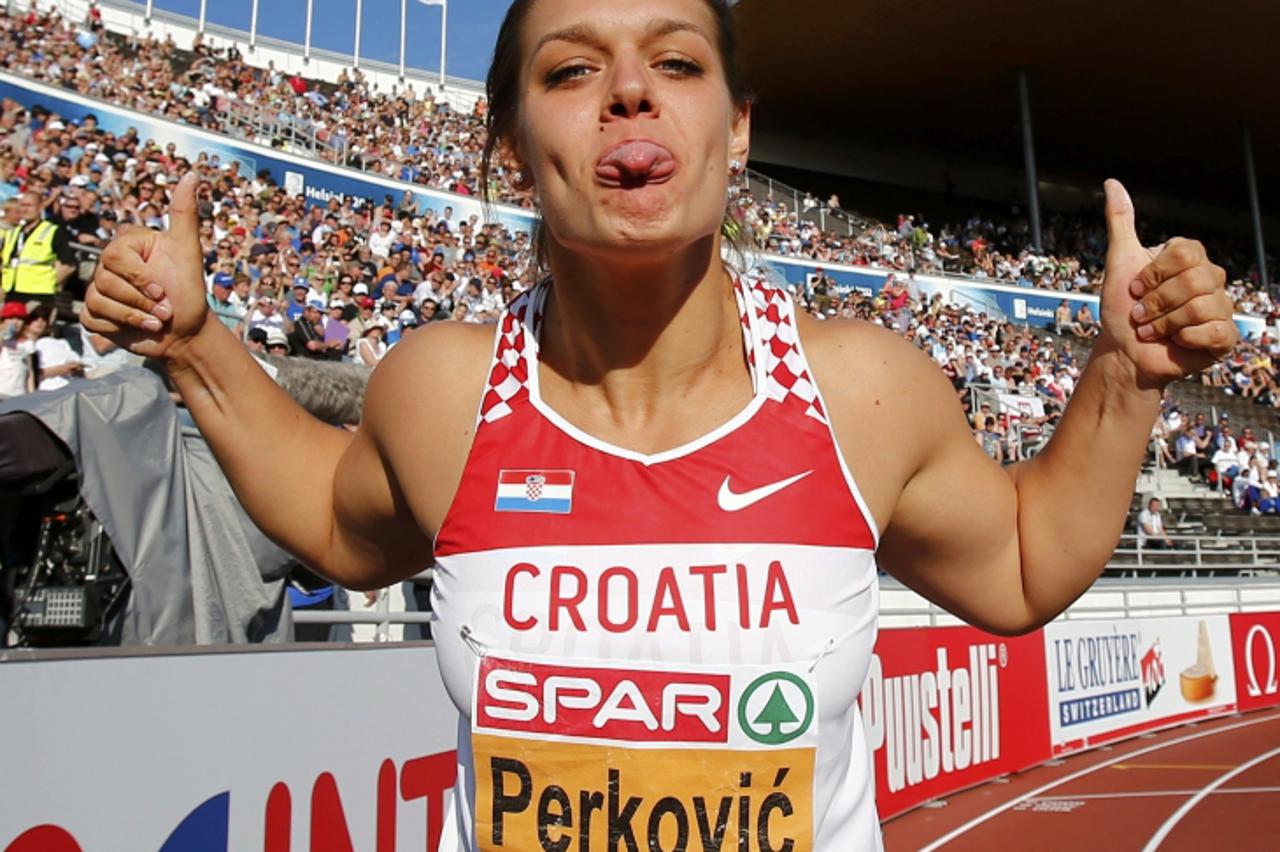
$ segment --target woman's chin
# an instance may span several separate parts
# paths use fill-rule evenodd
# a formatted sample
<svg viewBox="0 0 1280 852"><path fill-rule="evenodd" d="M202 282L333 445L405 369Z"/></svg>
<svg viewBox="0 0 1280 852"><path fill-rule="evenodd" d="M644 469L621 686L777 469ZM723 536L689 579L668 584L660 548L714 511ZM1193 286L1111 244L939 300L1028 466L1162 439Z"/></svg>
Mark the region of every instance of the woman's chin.
<svg viewBox="0 0 1280 852"><path fill-rule="evenodd" d="M640 250L657 252L662 254L673 253L702 241L718 232L720 222L718 218L708 217L706 223L691 221L687 209L677 205L673 207L657 207L650 209L635 209L627 211L628 215L616 215L608 217L601 234L604 243L615 246L620 251Z"/></svg>
<svg viewBox="0 0 1280 852"><path fill-rule="evenodd" d="M673 223L662 221L648 221L641 223L630 221L578 243L571 247L589 254L623 263L650 263L679 254L707 241L708 234L692 235L687 227L676 227Z"/></svg>

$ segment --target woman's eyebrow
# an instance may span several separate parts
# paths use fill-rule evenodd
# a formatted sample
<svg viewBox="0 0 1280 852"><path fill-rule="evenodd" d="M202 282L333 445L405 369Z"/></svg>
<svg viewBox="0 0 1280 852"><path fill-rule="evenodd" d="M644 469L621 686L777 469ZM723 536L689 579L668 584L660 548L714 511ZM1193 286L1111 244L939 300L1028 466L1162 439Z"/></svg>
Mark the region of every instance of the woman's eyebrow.
<svg viewBox="0 0 1280 852"><path fill-rule="evenodd" d="M596 29L588 24L578 24L553 31L542 36L535 45L531 55L535 55L547 44L556 41L563 41L578 44L584 44L595 47L602 47L602 41Z"/></svg>
<svg viewBox="0 0 1280 852"><path fill-rule="evenodd" d="M570 26L544 34L535 44L531 56L535 54L550 42L561 41L601 48L605 47L598 31L591 25L584 23ZM693 22L669 18L654 18L645 27L645 40L650 41L678 32L691 32L711 44L711 39L704 30Z"/></svg>
<svg viewBox="0 0 1280 852"><path fill-rule="evenodd" d="M667 18L655 18L649 22L646 28L646 39L653 40L678 32L690 32L702 38L710 44L712 40L702 28L690 21Z"/></svg>

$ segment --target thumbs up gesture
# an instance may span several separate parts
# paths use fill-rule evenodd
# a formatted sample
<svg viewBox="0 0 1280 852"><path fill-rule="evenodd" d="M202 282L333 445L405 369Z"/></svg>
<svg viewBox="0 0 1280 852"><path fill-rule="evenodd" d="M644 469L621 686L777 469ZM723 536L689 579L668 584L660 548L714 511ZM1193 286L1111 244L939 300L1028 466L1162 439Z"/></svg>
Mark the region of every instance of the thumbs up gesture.
<svg viewBox="0 0 1280 852"><path fill-rule="evenodd" d="M1226 271L1208 260L1203 246L1198 241L1176 238L1155 249L1143 248L1136 234L1133 204L1121 183L1110 179L1106 184L1106 213L1109 241L1101 303L1102 351L1118 350L1132 363L1139 388L1158 388L1205 368L1228 354L1240 338L1232 318L1234 305L1224 290Z"/></svg>
<svg viewBox="0 0 1280 852"><path fill-rule="evenodd" d="M104 249L93 281L86 294L80 320L83 327L141 356L158 358L173 357L175 348L196 335L204 325L209 313L198 232L195 172L189 172L177 185L170 206L170 228L166 233L139 227L126 228Z"/></svg>

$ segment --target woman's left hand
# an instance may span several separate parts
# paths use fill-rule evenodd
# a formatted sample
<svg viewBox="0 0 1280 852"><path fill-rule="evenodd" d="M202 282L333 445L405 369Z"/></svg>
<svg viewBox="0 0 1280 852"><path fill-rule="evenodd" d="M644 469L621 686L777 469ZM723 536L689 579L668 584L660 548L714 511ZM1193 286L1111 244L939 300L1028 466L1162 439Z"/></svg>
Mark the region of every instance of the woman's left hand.
<svg viewBox="0 0 1280 852"><path fill-rule="evenodd" d="M1106 184L1106 212L1110 239L1102 291L1100 351L1117 350L1132 364L1138 386L1144 389L1159 388L1205 368L1227 355L1241 338L1232 318L1234 306L1225 289L1226 270L1210 262L1200 242L1177 237L1153 249L1143 247L1136 235L1133 204L1121 183L1110 179Z"/></svg>

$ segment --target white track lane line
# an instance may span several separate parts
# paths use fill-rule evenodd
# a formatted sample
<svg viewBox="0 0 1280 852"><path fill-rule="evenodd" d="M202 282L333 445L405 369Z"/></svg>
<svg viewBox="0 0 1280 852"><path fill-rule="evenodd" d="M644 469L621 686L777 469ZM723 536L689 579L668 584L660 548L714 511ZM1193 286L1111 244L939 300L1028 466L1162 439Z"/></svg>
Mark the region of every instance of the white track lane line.
<svg viewBox="0 0 1280 852"><path fill-rule="evenodd" d="M1078 801L1157 797L1189 797L1200 791L1196 789L1177 790L1145 791L1100 793L1038 797L1027 801L1032 803L1039 802ZM1280 793L1280 786L1270 786L1266 787L1245 787L1214 791L1214 795L1249 794L1269 794Z"/></svg>
<svg viewBox="0 0 1280 852"><path fill-rule="evenodd" d="M953 840L1004 812L1025 801L1036 797L1045 792L1118 762L1182 743L1229 731L1274 721L1280 718L1280 714L1272 714L1262 718L1241 722L1207 731L1202 731L1179 738L1122 754L1044 785L1009 801L1002 805L976 817L926 846L922 847L918 852L933 852Z"/></svg>
<svg viewBox="0 0 1280 852"><path fill-rule="evenodd" d="M1178 823L1197 805L1205 798L1223 784L1240 774L1280 754L1280 747L1264 753L1220 776L1214 781L1203 788L1185 803L1163 823L1144 848L1142 852L1154 852Z"/></svg>

